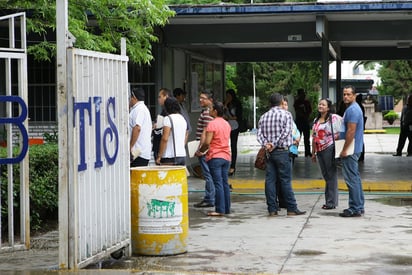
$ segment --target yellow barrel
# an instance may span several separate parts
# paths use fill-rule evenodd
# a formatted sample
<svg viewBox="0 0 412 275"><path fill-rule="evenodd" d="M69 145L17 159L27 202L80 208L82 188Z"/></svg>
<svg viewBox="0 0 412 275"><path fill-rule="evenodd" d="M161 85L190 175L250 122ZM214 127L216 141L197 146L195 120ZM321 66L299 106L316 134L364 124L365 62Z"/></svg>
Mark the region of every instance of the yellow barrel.
<svg viewBox="0 0 412 275"><path fill-rule="evenodd" d="M187 252L188 220L188 193L186 169L184 166L148 166L131 168L131 219L132 253L139 255L152 255L156 256L181 254Z"/></svg>

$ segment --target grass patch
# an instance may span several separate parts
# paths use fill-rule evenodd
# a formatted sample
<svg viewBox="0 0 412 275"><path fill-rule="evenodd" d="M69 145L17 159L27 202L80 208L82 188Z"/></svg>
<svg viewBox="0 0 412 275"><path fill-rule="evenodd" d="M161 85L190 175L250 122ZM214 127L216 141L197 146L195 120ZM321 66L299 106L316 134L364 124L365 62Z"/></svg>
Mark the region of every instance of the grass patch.
<svg viewBox="0 0 412 275"><path fill-rule="evenodd" d="M399 134L400 132L400 127L386 127L388 128L383 128L386 130L386 134Z"/></svg>

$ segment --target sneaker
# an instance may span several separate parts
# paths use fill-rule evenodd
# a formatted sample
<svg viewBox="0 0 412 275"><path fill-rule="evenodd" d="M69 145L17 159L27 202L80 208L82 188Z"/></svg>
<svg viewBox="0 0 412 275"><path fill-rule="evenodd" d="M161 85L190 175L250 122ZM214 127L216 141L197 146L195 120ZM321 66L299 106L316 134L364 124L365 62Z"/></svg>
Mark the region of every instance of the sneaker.
<svg viewBox="0 0 412 275"><path fill-rule="evenodd" d="M352 210L346 209L342 212L344 213L340 213L339 216L342 217L361 217L362 215L361 213L357 213L350 211Z"/></svg>
<svg viewBox="0 0 412 275"><path fill-rule="evenodd" d="M205 201L201 201L201 202L194 204L194 207L199 208L214 207L214 205Z"/></svg>

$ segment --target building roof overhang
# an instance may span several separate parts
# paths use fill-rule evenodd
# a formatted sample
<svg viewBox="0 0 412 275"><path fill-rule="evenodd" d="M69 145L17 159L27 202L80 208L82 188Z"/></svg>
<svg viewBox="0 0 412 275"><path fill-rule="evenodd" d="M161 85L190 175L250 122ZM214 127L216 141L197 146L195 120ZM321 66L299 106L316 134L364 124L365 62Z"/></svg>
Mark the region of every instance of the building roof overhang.
<svg viewBox="0 0 412 275"><path fill-rule="evenodd" d="M333 2L299 3L255 4L236 5L232 4L212 5L189 5L169 6L177 13L163 29L161 39L162 43L168 47L174 47L205 55L222 59L226 62L290 61L319 61L322 57L322 47L328 47L331 59L350 60L367 60L412 59L412 1L373 1L353 2L337 1Z"/></svg>

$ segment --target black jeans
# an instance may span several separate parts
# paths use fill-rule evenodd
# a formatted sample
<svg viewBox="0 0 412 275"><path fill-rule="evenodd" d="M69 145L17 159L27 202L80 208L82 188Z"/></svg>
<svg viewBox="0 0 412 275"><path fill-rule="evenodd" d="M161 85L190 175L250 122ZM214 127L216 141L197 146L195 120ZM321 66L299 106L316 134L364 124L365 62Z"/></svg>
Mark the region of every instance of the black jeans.
<svg viewBox="0 0 412 275"><path fill-rule="evenodd" d="M149 160L139 157L138 156L135 160L130 163L130 167L137 167L144 166L148 166Z"/></svg>
<svg viewBox="0 0 412 275"><path fill-rule="evenodd" d="M239 127L238 129L232 130L230 134L231 148L231 161L230 168L231 168L235 169L236 165L237 155L237 147L239 132Z"/></svg>
<svg viewBox="0 0 412 275"><path fill-rule="evenodd" d="M402 127L401 127L398 141L398 145L396 151L397 154L401 155L407 138L408 138L409 141L407 149L407 153L408 155L412 155L412 131L409 131L409 126L404 126Z"/></svg>
<svg viewBox="0 0 412 275"><path fill-rule="evenodd" d="M301 134L302 136L303 134L304 140L305 156L311 155L310 142L310 125L309 121L305 120L296 120L296 125Z"/></svg>

